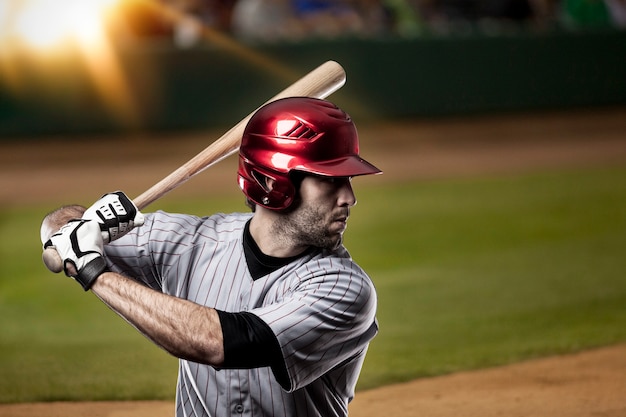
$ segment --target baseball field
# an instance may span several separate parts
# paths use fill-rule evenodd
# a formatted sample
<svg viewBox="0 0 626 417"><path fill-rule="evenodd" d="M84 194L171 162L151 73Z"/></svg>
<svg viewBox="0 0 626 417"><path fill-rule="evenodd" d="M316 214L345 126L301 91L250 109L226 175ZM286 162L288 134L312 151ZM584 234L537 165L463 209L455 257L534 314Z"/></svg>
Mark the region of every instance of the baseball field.
<svg viewBox="0 0 626 417"><path fill-rule="evenodd" d="M359 201L350 219L345 243L355 260L369 272L378 290L380 334L372 342L350 413L355 417L395 415L457 417L587 416L622 417L626 411L626 108L602 109L399 121L371 124L358 120L362 155L386 171L382 176L355 179L353 184ZM36 138L0 141L0 294L0 415L4 417L103 416L172 416L177 361L158 349L64 275L51 275L40 262L39 223L47 211L67 203L90 204L105 192L122 189L133 198L205 147L224 131L179 134ZM144 210L160 209L201 214L246 209L235 179L236 158L231 157L201 174Z"/></svg>

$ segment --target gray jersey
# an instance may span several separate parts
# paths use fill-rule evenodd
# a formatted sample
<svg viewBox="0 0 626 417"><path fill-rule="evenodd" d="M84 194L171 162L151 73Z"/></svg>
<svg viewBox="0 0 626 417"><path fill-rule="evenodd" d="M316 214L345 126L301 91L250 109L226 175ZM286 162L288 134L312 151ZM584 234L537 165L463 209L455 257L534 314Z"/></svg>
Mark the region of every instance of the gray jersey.
<svg viewBox="0 0 626 417"><path fill-rule="evenodd" d="M159 291L227 312L251 312L268 324L278 340L287 369L290 386L285 389L278 384L270 368L223 370L180 359L177 393L177 416L345 416L362 366L368 344L378 331L375 317L376 296L373 284L363 270L355 264L343 246L334 251L318 251L304 256L257 280L252 279L247 267L242 242L245 223L251 218L251 214L219 214L204 218L160 212L146 215L145 225L134 230L128 235L106 246L106 254L112 270L126 274Z"/></svg>

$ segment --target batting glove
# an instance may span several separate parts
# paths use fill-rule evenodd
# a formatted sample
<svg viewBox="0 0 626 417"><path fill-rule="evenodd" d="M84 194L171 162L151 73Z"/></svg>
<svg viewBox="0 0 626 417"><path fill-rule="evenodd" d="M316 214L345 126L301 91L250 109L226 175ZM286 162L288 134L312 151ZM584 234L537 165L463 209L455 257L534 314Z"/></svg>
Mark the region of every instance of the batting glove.
<svg viewBox="0 0 626 417"><path fill-rule="evenodd" d="M101 229L100 225L96 221L81 219L76 219L69 222L56 233L44 244L44 248L53 247L57 252L63 261L63 267L66 275L73 278L80 283L85 291L89 290L95 281L101 274L107 270L106 262L102 256L103 252L103 243Z"/></svg>
<svg viewBox="0 0 626 417"><path fill-rule="evenodd" d="M113 193L108 193L86 210L81 219L90 220L94 220L99 223L104 244L108 244L110 242L120 238L135 227L140 226L144 223L144 216L130 199L121 190Z"/></svg>

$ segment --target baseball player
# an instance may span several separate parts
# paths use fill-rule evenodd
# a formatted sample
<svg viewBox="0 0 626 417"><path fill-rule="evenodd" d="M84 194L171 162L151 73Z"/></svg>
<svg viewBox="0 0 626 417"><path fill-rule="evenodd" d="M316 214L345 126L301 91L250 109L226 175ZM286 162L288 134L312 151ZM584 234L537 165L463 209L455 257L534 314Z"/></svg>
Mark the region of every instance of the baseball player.
<svg viewBox="0 0 626 417"><path fill-rule="evenodd" d="M351 258L341 241L351 209L357 203L351 184L352 177L382 172L359 156L358 135L353 121L340 109L326 100L299 97L279 100L261 107L247 124L240 147L238 181L252 213L216 214L206 217L158 212L143 215L122 192L110 193L86 210L78 206L63 207L47 216L42 226L44 247L53 246L64 261L64 270L161 348L180 358L176 398L176 416L346 416L369 343L377 333L375 289L369 277ZM48 239L46 230L59 230Z"/></svg>

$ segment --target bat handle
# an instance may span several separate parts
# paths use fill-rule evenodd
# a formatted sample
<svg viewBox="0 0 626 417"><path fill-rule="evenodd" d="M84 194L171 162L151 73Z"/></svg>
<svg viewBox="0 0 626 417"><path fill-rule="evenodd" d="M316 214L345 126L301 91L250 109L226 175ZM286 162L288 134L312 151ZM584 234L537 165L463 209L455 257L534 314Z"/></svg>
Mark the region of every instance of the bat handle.
<svg viewBox="0 0 626 417"><path fill-rule="evenodd" d="M48 269L52 272L57 273L63 271L63 262L61 258L55 249L51 248L46 248L42 254L42 258L43 262Z"/></svg>

